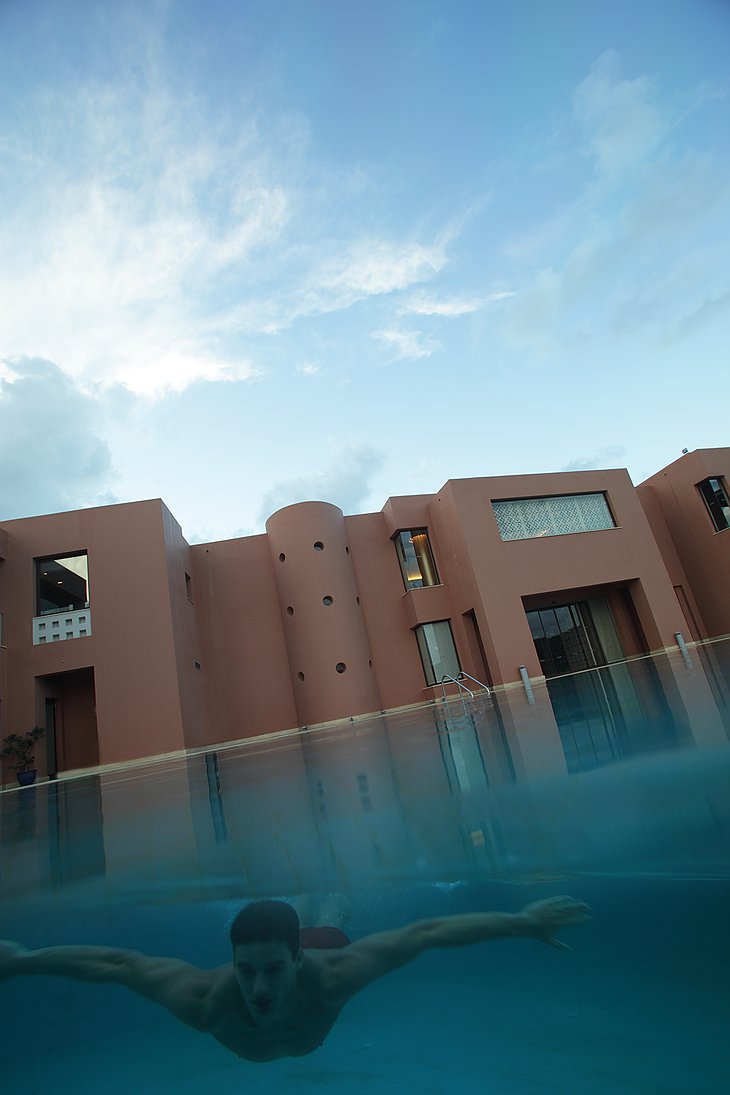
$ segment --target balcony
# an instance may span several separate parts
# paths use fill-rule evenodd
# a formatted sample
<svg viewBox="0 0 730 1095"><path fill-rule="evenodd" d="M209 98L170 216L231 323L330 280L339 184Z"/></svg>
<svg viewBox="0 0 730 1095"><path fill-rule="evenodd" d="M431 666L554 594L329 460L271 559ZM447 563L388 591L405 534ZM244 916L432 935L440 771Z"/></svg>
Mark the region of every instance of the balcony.
<svg viewBox="0 0 730 1095"><path fill-rule="evenodd" d="M33 645L42 645L63 640L85 637L91 635L91 614L88 602L81 608L71 606L54 612L46 613L33 619Z"/></svg>

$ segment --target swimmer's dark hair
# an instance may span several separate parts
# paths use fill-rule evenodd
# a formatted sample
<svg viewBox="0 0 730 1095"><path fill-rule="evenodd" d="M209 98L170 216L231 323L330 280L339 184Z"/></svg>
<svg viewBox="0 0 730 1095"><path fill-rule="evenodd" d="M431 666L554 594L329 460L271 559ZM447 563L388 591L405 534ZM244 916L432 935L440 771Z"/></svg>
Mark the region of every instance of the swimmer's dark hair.
<svg viewBox="0 0 730 1095"><path fill-rule="evenodd" d="M299 935L300 925L299 918L294 908L286 902L274 900L265 900L247 905L238 913L231 925L230 937L233 948L240 944L264 942L283 942L290 950L293 958L296 958L300 950L300 939Z"/></svg>

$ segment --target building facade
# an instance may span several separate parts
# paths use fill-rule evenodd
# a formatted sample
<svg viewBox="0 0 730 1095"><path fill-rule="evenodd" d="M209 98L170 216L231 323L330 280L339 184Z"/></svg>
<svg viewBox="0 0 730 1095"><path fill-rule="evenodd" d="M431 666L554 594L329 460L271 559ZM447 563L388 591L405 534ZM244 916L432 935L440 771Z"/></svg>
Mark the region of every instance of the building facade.
<svg viewBox="0 0 730 1095"><path fill-rule="evenodd" d="M625 469L451 480L437 494L390 498L380 513L348 516L324 501L289 506L271 516L262 535L191 546L160 499L0 523L0 737L41 724L48 732L37 759L40 775L53 775L415 705L443 696L443 680L463 674L494 689L558 681L549 696L555 711L569 703L564 682L587 679L584 671L730 633L730 448L690 452L635 489ZM617 717L640 701L633 686L611 685ZM572 735L579 753L594 730Z"/></svg>

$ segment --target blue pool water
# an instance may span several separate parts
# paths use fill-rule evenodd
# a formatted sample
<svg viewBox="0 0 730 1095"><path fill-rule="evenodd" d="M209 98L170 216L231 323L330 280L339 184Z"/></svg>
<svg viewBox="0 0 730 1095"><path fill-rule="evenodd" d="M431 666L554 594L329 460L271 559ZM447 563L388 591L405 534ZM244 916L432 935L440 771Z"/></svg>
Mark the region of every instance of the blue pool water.
<svg viewBox="0 0 730 1095"><path fill-rule="evenodd" d="M259 1065L239 1060L207 1036L185 1028L160 1009L119 987L86 985L54 978L13 979L0 986L0 1034L6 1087L18 1095L54 1091L268 1092L491 1093L641 1093L645 1095L712 1095L730 1090L727 1042L730 971L730 663L728 644L717 643L683 659L647 659L574 682L562 678L558 697L543 685L528 704L524 692L447 704L15 791L0 795L0 935L34 947L83 941L181 957L206 968L228 962L227 926L247 899L344 891L353 905L348 931L353 938L423 917L494 908L513 911L530 901L566 892L591 904L595 919L564 934L570 953L519 939L431 953L374 984L348 1004L321 1048L309 1056Z"/></svg>

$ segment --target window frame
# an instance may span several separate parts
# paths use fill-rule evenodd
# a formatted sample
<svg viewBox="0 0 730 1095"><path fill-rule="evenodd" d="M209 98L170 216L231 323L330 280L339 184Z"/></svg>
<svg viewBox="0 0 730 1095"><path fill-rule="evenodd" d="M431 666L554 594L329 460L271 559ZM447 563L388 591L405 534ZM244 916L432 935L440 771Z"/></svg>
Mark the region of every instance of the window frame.
<svg viewBox="0 0 730 1095"><path fill-rule="evenodd" d="M74 605L75 610L83 610L90 607L90 593L89 560L88 550L84 549L60 554L34 557L36 598L35 605L35 618L66 612L69 605L57 605L55 609L42 609L42 593L43 584L42 566L51 563L56 563L63 565L64 560L86 558L86 576L76 575L85 582L85 596L83 605ZM73 574L78 572L69 571Z"/></svg>
<svg viewBox="0 0 730 1095"><path fill-rule="evenodd" d="M523 497L489 499L494 519L502 542L507 543L565 535L578 535L586 533L609 531L614 528L619 527L609 500L608 492L604 490L590 491ZM538 531L529 531L527 512L519 514L523 527L523 535L506 536L500 521L498 508L509 505L534 503L536 508L540 504L546 507L551 521L554 515L550 513L550 504L562 501L583 499L586 498L602 498L610 524L590 527L560 529L554 520L552 526ZM582 519L580 512L578 516Z"/></svg>
<svg viewBox="0 0 730 1095"><path fill-rule="evenodd" d="M442 683L444 676L451 676L457 680L462 671L460 659L454 638L452 624L450 619L429 621L414 628L417 645L427 687L434 687ZM456 667L456 673L443 674L439 680L436 675L432 653L429 647L425 627L435 627L443 624L447 626ZM428 666L426 660L426 655L428 659ZM430 681L430 677L435 678Z"/></svg>
<svg viewBox="0 0 730 1095"><path fill-rule="evenodd" d="M395 547L402 579L406 592L418 588L430 588L441 584L429 531L427 525L416 528L398 530L392 537ZM414 536L425 536L425 551L417 549L414 542ZM409 578L409 566L417 565L420 577ZM413 559L409 561L406 543L411 543ZM408 537L408 541L404 542L404 537Z"/></svg>
<svg viewBox="0 0 730 1095"><path fill-rule="evenodd" d="M730 528L730 501L724 476L710 476L696 484L697 489L703 501L706 510L716 532L722 532ZM724 505L718 496L719 494L724 500ZM720 517L724 524L719 523ZM713 482L718 486L712 487ZM708 487L707 492L703 488Z"/></svg>

